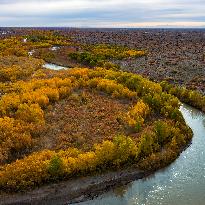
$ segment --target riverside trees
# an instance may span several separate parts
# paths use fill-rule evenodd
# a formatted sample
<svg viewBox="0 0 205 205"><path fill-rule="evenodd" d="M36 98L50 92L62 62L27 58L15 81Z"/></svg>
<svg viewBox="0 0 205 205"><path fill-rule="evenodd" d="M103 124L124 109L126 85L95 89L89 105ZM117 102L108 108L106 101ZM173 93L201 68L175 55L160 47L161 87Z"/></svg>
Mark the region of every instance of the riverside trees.
<svg viewBox="0 0 205 205"><path fill-rule="evenodd" d="M175 97L162 91L161 86L142 77L134 74L117 71L106 70L101 68L93 70L85 68L83 69L73 69L69 71L60 71L55 74L55 77L38 79L32 79L28 81L19 81L12 84L7 89L7 93L0 100L0 111L2 124L1 131L0 152L1 154L0 187L9 190L18 191L41 185L47 182L65 179L78 175L83 175L110 167L117 168L127 165L135 164L144 169L150 169L147 161L151 161L158 166L153 166L154 168L163 166L173 160L180 153L180 149L191 139L192 133L186 125L179 111L179 102ZM39 133L40 129L47 128L48 124L44 118L49 106L69 97L73 92L77 92L85 89L89 92L105 93L107 95L111 95L113 99L121 99L131 103L130 108L121 116L115 116L122 121L125 131L117 135L109 140L103 139L92 147L86 150L82 150L77 144L69 148L57 150L40 150L34 154L32 152L36 137L43 137ZM13 155L15 149L18 155ZM165 150L167 157L163 158ZM155 103L159 105L155 110ZM17 159L20 155L23 159ZM12 164L7 164L9 160ZM156 121L159 117L160 121Z"/></svg>

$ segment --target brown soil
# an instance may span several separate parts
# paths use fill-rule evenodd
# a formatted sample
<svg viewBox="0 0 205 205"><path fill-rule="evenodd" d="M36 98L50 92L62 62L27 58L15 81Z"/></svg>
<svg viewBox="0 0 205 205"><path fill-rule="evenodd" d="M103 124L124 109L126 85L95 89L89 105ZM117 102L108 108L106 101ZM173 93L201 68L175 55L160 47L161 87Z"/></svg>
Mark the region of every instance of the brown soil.
<svg viewBox="0 0 205 205"><path fill-rule="evenodd" d="M81 91L77 93L74 93L68 98L61 101L57 103L51 108L47 111L45 116L46 122L46 128L38 140L40 149L65 149L69 147L76 147L81 149L88 150L96 143L99 143L106 139L111 139L118 134L122 134L126 132L124 126L118 118L123 115L127 112L129 106L128 102L112 98L104 94L100 94L86 91Z"/></svg>

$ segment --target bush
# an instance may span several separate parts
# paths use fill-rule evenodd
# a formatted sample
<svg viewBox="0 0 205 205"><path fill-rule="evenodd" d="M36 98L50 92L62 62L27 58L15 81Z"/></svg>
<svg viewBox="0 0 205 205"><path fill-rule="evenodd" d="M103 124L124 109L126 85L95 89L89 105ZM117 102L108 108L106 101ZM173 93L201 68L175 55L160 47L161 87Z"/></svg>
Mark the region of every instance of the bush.
<svg viewBox="0 0 205 205"><path fill-rule="evenodd" d="M33 144L31 136L29 132L29 127L16 120L12 118L7 117L1 118L0 119L0 165L10 158L14 158L15 157L10 154L13 153L13 155L15 155L19 153L32 146Z"/></svg>
<svg viewBox="0 0 205 205"><path fill-rule="evenodd" d="M127 114L126 119L125 119L127 122L129 126L134 128L136 132L139 132L141 129L144 123L145 119L148 115L150 113L150 109L148 105L146 104L141 100L139 100L131 109Z"/></svg>
<svg viewBox="0 0 205 205"><path fill-rule="evenodd" d="M63 162L61 158L59 156L55 155L51 158L51 159L48 166L48 171L50 175L51 173L52 178L59 178L63 172Z"/></svg>
<svg viewBox="0 0 205 205"><path fill-rule="evenodd" d="M44 112L43 111L38 104L33 104L29 105L27 104L20 104L16 113L16 117L19 119L29 123L41 124L45 124L44 116Z"/></svg>
<svg viewBox="0 0 205 205"><path fill-rule="evenodd" d="M137 159L139 160L141 158L145 158L151 154L159 150L159 146L157 140L156 142L156 137L154 133L152 131L148 130L149 131L145 131L141 136L140 141L138 145Z"/></svg>

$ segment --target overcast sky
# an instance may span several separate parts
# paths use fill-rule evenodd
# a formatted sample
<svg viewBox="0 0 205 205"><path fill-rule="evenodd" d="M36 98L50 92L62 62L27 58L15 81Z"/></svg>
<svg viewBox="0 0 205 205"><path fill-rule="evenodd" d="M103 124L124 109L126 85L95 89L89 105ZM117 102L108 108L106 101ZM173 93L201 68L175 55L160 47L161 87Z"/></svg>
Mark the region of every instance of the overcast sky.
<svg viewBox="0 0 205 205"><path fill-rule="evenodd" d="M0 27L3 26L63 26L86 27L205 27L205 0L55 0L0 0Z"/></svg>

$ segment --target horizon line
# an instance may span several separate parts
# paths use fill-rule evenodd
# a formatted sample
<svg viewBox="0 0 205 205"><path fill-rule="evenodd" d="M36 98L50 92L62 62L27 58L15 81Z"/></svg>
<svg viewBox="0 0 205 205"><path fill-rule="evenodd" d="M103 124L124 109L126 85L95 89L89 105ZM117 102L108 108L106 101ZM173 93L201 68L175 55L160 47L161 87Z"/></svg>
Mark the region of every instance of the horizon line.
<svg viewBox="0 0 205 205"><path fill-rule="evenodd" d="M86 28L91 29L205 29L205 26L192 26L188 27L186 26L182 27L176 26L177 27L172 26L168 27L170 26L164 27L153 26L137 27L106 27L84 26L0 26L0 28L77 28L82 29Z"/></svg>

